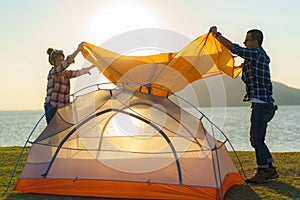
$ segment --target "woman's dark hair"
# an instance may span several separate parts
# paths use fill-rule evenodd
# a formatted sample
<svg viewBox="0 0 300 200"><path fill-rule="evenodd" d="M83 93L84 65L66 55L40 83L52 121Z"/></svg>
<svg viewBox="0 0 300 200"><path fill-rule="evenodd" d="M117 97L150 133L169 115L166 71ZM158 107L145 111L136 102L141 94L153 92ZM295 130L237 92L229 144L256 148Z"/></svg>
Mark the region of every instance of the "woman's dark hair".
<svg viewBox="0 0 300 200"><path fill-rule="evenodd" d="M47 53L49 56L48 60L51 65L54 65L54 61L61 56L64 58L65 58L65 57L62 50L56 50L52 48L48 48Z"/></svg>
<svg viewBox="0 0 300 200"><path fill-rule="evenodd" d="M257 29L251 29L253 30L248 30L250 31L246 32L251 34L251 37L252 39L257 41L260 47L262 45L263 39L263 35L262 31L261 31Z"/></svg>

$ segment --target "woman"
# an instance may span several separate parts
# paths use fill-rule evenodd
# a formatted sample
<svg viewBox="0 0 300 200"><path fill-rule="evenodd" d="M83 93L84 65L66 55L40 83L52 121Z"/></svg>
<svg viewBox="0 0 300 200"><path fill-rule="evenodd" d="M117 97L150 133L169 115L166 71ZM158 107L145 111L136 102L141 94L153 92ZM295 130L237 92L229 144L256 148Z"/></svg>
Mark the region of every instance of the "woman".
<svg viewBox="0 0 300 200"><path fill-rule="evenodd" d="M44 106L46 117L47 125L55 114L57 109L63 107L71 102L69 97L70 91L70 79L80 76L84 74L89 73L90 69L94 67L93 65L87 68L84 68L80 70L66 70L70 65L70 64L74 63L74 59L77 55L83 48L83 42L78 45L78 47L74 53L70 55L65 59L65 57L62 50L55 50L51 48L46 51L49 56L49 62L52 66L48 74L47 93L45 100Z"/></svg>

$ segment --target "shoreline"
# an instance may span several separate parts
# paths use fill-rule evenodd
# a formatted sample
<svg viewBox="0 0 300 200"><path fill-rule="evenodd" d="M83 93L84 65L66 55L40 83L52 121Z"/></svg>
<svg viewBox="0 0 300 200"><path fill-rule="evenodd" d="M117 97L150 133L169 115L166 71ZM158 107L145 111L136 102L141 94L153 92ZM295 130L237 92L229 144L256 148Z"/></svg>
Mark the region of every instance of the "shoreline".
<svg viewBox="0 0 300 200"><path fill-rule="evenodd" d="M300 153L300 151L285 151L279 152L275 151L271 151L271 153ZM2 148L20 148L20 151L22 147L23 149L23 146L0 146L0 150ZM235 152L250 152L248 153L253 152L254 152L254 150L235 150ZM232 149L227 149L229 153L230 152L234 152ZM32 146L27 146L24 148L29 148Z"/></svg>
<svg viewBox="0 0 300 200"><path fill-rule="evenodd" d="M300 139L297 134L299 129L297 121L300 110L300 106L292 107L294 106L281 106L272 121L268 125L268 132L266 138L266 142L271 152L300 152L300 146L296 144L300 144ZM255 150L251 147L249 139L249 129L250 125L249 118L249 108L235 107L228 107L224 112L217 109L211 110L203 113L219 126L231 143L236 151L252 151ZM2 112L1 118L2 122L2 129L0 132L0 147L23 146L36 123L40 118L42 113L39 111L33 111L29 112L25 111L9 111L7 112ZM46 121L42 119L33 134L30 140L32 141L43 131L46 126ZM220 134L219 140L223 141L226 139ZM232 150L229 145L226 144L228 150ZM210 127L206 127L207 131L211 132Z"/></svg>
<svg viewBox="0 0 300 200"><path fill-rule="evenodd" d="M214 106L212 107L211 105L207 106L199 106L199 108L207 109L214 108L218 109L219 108L227 108L225 107L233 108L235 107L240 108L240 107L242 108L249 107L249 104L247 103L245 103L241 105L230 105L218 106ZM0 109L0 112L39 112L44 113L44 110L42 109ZM300 104L277 104L275 105L282 107L280 106L289 107L300 106Z"/></svg>

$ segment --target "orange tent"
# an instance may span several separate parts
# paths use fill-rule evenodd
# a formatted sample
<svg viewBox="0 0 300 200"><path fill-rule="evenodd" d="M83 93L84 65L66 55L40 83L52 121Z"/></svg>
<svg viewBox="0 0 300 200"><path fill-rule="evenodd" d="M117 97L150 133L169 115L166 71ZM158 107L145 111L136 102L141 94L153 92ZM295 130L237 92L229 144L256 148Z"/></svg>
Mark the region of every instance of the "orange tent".
<svg viewBox="0 0 300 200"><path fill-rule="evenodd" d="M24 168L16 185L15 190L24 192L61 195L90 196L110 198L161 199L193 199L197 200L222 199L228 189L232 186L239 183L243 180L231 159L225 145L228 140L221 141L212 136L202 123L206 118L197 118L179 107L168 98L147 94L137 91L128 90L121 84L115 83L119 88L111 89L101 89L81 96L77 96L75 101L68 106L59 109L50 123L42 133L33 142ZM215 134L219 131L215 128L211 131Z"/></svg>

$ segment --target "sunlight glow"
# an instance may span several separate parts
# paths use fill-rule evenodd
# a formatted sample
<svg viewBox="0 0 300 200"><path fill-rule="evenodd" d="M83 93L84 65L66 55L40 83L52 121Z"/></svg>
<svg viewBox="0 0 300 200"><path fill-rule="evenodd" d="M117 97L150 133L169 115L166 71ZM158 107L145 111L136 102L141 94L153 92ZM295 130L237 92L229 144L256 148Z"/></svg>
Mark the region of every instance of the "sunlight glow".
<svg viewBox="0 0 300 200"><path fill-rule="evenodd" d="M94 41L99 42L99 40L105 40L113 36L118 33L120 33L131 30L141 28L145 28L145 24L148 27L157 27L159 22L156 18L153 12L148 11L147 5L140 4L136 2L135 4L126 2L127 1L123 1L117 4L114 3L109 5L100 13L93 18L90 29L89 34L90 32L89 38Z"/></svg>

